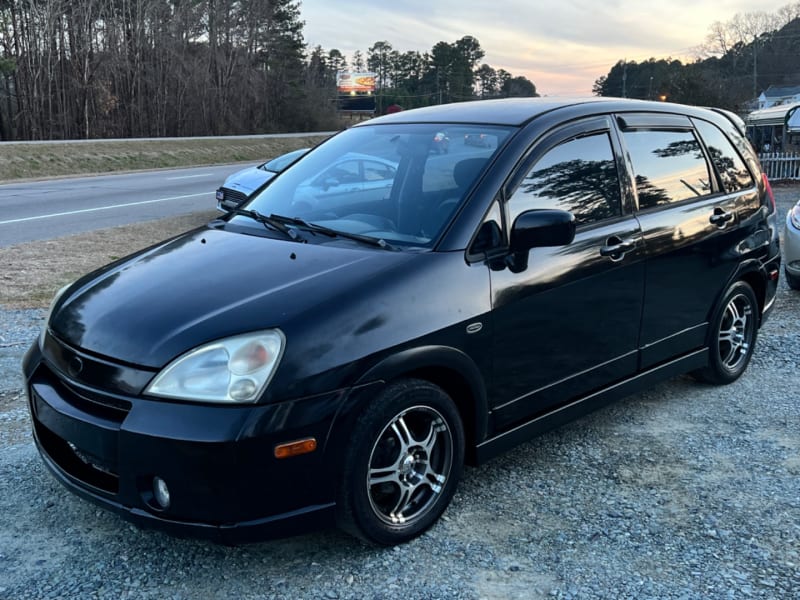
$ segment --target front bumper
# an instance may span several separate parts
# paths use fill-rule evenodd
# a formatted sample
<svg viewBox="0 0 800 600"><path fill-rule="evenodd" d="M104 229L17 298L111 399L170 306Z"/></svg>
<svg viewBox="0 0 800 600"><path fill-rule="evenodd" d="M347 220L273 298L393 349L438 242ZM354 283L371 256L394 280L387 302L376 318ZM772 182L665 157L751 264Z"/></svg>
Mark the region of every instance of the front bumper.
<svg viewBox="0 0 800 600"><path fill-rule="evenodd" d="M246 202L249 196L242 191L230 189L223 186L217 189L215 193L215 197L217 202L217 210L224 213L227 213L234 210Z"/></svg>
<svg viewBox="0 0 800 600"><path fill-rule="evenodd" d="M32 345L23 362L35 443L47 466L67 489L140 525L165 529L175 534L203 537L230 544L288 535L332 525L335 493L334 449L327 443L333 423L346 404L348 395L342 391L275 404L235 407L179 403L110 393L90 387L62 373L42 355L37 344ZM313 453L282 460L274 458L275 445L314 436L319 448ZM170 505L163 509L154 498L153 477L164 479L170 491Z"/></svg>
<svg viewBox="0 0 800 600"><path fill-rule="evenodd" d="M794 226L791 220L791 210L786 219L786 228L783 242L784 262L785 268L789 274L796 277L800 277L800 230Z"/></svg>

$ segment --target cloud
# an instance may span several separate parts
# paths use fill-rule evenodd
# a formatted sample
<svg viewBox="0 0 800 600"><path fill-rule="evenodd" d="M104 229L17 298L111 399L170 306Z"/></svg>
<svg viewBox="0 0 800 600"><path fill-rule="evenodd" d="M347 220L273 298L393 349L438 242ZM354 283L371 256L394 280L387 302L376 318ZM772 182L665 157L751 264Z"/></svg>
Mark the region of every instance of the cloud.
<svg viewBox="0 0 800 600"><path fill-rule="evenodd" d="M753 5L739 0L666 0L644 3L631 0L561 0L557 2L535 3L525 0L465 3L457 0L406 0L393 4L368 0L302 0L301 14L306 23L304 35L310 45L321 45L327 50L337 48L350 57L355 49L364 52L378 40L389 41L396 50L428 52L439 41L454 42L467 34L477 38L486 53L484 60L494 68L503 68L515 75L524 75L535 83L541 94L589 94L594 81L622 59L641 61L650 58L687 58L693 47L702 43L712 22L730 20L737 12L753 12ZM786 0L763 0L756 10L772 12L786 4Z"/></svg>

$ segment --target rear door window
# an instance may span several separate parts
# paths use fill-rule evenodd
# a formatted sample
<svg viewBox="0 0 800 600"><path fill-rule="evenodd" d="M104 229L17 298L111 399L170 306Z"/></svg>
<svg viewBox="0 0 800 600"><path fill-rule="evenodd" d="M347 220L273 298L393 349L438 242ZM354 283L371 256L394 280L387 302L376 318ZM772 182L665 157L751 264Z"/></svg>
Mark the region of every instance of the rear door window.
<svg viewBox="0 0 800 600"><path fill-rule="evenodd" d="M692 131L669 131L641 129L623 131L623 136L633 167L640 211L660 206L708 195L712 192L709 170L700 144Z"/></svg>

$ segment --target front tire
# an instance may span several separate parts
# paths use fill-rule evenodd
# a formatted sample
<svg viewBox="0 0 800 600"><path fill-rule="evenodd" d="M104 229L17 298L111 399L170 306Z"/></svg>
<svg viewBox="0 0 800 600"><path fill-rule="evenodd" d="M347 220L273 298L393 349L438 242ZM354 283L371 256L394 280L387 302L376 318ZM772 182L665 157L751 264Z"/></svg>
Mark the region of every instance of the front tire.
<svg viewBox="0 0 800 600"><path fill-rule="evenodd" d="M424 380L408 379L391 383L367 408L355 425L349 446L345 454L341 483L337 495L337 524L345 531L371 544L392 545L405 542L421 534L436 522L449 503L454 493L463 468L464 446L463 428L458 411L450 397L438 386Z"/></svg>
<svg viewBox="0 0 800 600"><path fill-rule="evenodd" d="M759 305L751 286L743 281L738 281L727 290L721 301L711 324L708 346L709 352L709 366L694 373L695 377L702 381L718 385L728 384L739 378L745 370L752 356L757 336L759 313Z"/></svg>

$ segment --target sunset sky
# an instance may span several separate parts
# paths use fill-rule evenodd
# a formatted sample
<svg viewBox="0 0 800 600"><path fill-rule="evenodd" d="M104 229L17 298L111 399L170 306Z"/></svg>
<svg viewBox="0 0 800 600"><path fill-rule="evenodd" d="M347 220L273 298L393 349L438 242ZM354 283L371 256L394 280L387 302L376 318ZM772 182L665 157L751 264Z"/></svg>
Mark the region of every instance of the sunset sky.
<svg viewBox="0 0 800 600"><path fill-rule="evenodd" d="M371 0L301 0L301 17L305 22L304 37L310 48L320 44L326 51L336 47L349 58L356 49L365 53L375 41L386 40L398 51L429 51L437 41L454 42L467 34L477 38L486 54L482 62L530 78L541 95L589 95L595 80L608 72L617 61L623 59L638 61L671 57L683 60L693 60L692 49L703 43L713 21L727 22L736 14L757 10L772 13L789 3L785 0L763 0L756 5L742 0L664 0L647 2L627 0L566 0L539 2L516 0L469 2L454 0L403 0L399 2Z"/></svg>

